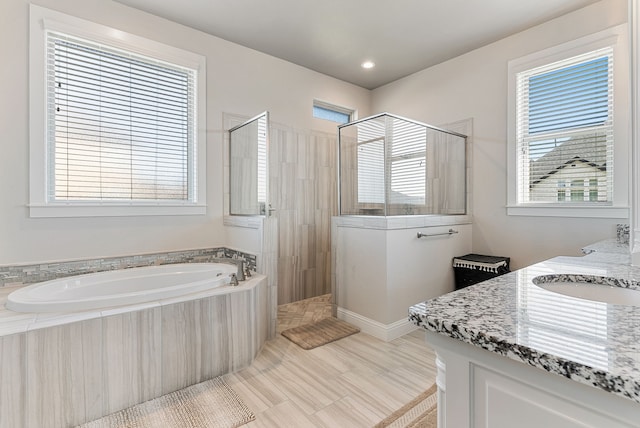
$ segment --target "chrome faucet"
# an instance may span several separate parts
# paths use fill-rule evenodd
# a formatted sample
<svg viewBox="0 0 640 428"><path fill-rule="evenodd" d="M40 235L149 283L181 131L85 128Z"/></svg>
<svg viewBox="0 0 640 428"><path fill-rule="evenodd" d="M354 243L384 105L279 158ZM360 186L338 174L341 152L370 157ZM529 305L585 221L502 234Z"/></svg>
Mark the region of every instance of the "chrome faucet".
<svg viewBox="0 0 640 428"><path fill-rule="evenodd" d="M230 285L234 286L238 286L239 284L238 279L236 274L235 273L230 275Z"/></svg>
<svg viewBox="0 0 640 428"><path fill-rule="evenodd" d="M237 273L235 274L235 278L236 286L238 281L245 281L244 266L244 259L220 258L212 258L211 261L213 263L223 263L235 265L237 266ZM233 277L232 280L233 283Z"/></svg>

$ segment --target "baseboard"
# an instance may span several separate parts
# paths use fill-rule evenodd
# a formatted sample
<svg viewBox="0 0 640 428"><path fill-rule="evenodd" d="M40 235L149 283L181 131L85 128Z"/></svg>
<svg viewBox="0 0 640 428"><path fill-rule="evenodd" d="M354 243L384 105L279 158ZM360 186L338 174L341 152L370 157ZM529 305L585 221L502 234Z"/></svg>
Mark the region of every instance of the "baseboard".
<svg viewBox="0 0 640 428"><path fill-rule="evenodd" d="M387 342L391 341L408 333L416 329L418 327L406 319L402 319L390 324L386 325L340 307L337 307L337 318L345 321L355 326L359 327L361 331L384 341Z"/></svg>

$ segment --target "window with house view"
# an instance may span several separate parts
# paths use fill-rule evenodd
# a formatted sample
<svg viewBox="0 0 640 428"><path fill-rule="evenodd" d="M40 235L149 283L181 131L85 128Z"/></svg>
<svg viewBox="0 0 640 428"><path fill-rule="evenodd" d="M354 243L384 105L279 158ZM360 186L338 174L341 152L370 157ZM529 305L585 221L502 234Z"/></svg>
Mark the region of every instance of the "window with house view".
<svg viewBox="0 0 640 428"><path fill-rule="evenodd" d="M517 161L517 203L589 204L598 203L608 203L612 201L613 153L613 57L612 48L604 48L561 61L520 72L516 76L516 98L517 118L516 133Z"/></svg>
<svg viewBox="0 0 640 428"><path fill-rule="evenodd" d="M195 164L194 160L195 124L195 71L189 69L50 31L47 35L47 90L49 173L48 201L193 201L195 197Z"/></svg>

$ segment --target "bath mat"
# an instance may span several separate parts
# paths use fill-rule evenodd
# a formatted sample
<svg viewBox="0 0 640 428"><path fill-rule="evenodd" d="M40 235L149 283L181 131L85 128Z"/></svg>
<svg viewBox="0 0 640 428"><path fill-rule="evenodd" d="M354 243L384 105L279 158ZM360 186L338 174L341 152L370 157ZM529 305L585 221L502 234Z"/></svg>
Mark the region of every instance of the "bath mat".
<svg viewBox="0 0 640 428"><path fill-rule="evenodd" d="M255 416L223 379L218 377L162 396L120 411L91 422L82 425L78 428L191 428L220 427L231 428L241 426L255 419Z"/></svg>
<svg viewBox="0 0 640 428"><path fill-rule="evenodd" d="M345 322L332 317L328 317L314 323L292 328L282 331L282 335L305 350L309 350L346 337L353 334L357 333L361 330Z"/></svg>
<svg viewBox="0 0 640 428"><path fill-rule="evenodd" d="M427 390L410 402L376 425L374 428L437 428L437 386L434 384Z"/></svg>

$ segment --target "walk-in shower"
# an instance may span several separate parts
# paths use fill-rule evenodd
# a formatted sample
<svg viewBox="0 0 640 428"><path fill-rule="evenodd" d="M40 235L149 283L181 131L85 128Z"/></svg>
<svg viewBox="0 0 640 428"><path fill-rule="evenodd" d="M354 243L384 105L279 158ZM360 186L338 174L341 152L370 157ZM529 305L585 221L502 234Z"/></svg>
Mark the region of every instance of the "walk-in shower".
<svg viewBox="0 0 640 428"><path fill-rule="evenodd" d="M383 113L340 126L339 131L339 215L366 215L383 216L406 215L459 215L467 213L466 198L466 136L387 113Z"/></svg>

